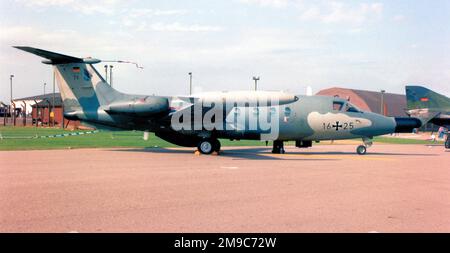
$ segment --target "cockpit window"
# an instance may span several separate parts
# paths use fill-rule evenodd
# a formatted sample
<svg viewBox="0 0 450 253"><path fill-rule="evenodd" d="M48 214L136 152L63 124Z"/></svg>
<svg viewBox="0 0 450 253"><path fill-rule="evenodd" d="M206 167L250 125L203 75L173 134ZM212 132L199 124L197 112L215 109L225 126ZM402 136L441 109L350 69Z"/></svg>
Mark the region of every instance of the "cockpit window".
<svg viewBox="0 0 450 253"><path fill-rule="evenodd" d="M350 103L348 103L344 106L346 107L345 111L348 112L361 112L358 108Z"/></svg>
<svg viewBox="0 0 450 253"><path fill-rule="evenodd" d="M343 107L344 103L343 102L335 101L333 103L333 110L340 111Z"/></svg>
<svg viewBox="0 0 450 253"><path fill-rule="evenodd" d="M349 107L347 110L347 112L359 112L356 108L352 107Z"/></svg>

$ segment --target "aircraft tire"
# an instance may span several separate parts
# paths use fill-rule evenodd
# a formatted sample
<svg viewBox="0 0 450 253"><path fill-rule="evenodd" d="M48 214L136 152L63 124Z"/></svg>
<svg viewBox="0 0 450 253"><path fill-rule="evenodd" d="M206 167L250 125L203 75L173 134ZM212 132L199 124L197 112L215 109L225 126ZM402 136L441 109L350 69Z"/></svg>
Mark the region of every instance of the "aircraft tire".
<svg viewBox="0 0 450 253"><path fill-rule="evenodd" d="M284 145L283 141L277 141L277 140L273 142L273 146L272 153L277 154L283 154L285 153L284 146Z"/></svg>
<svg viewBox="0 0 450 253"><path fill-rule="evenodd" d="M210 139L204 139L200 141L199 142L197 146L199 152L203 154L211 154L214 150L214 141Z"/></svg>
<svg viewBox="0 0 450 253"><path fill-rule="evenodd" d="M221 148L221 144L219 140L217 139L216 138L213 142L213 151L219 152Z"/></svg>
<svg viewBox="0 0 450 253"><path fill-rule="evenodd" d="M361 145L357 147L356 151L359 155L363 155L366 154L367 150L367 148L363 145Z"/></svg>

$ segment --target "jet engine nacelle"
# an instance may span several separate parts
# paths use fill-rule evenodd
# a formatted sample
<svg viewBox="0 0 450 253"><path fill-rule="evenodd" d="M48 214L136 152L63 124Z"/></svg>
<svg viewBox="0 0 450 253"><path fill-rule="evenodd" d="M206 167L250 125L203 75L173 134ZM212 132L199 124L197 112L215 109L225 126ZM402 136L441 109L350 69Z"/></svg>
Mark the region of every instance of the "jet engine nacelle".
<svg viewBox="0 0 450 253"><path fill-rule="evenodd" d="M117 102L110 105L108 110L104 110L111 114L126 114L144 116L150 116L169 111L169 103L167 98L158 97L154 97L148 96L150 97L140 98L131 101L127 101Z"/></svg>

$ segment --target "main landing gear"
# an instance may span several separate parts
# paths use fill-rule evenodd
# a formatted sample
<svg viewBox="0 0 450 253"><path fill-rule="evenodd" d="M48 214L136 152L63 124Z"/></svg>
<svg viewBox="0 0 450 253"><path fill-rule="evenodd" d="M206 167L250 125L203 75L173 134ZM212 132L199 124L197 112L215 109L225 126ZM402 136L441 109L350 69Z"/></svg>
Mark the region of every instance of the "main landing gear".
<svg viewBox="0 0 450 253"><path fill-rule="evenodd" d="M199 152L203 154L210 154L214 152L219 152L221 147L220 141L218 139L214 139L208 138L206 139L204 139L200 140L197 146Z"/></svg>
<svg viewBox="0 0 450 253"><path fill-rule="evenodd" d="M371 147L373 143L372 140L372 138L365 138L367 137L363 138L362 139L364 143L364 145L359 145L356 149L357 154L362 155L366 154L367 150L367 148Z"/></svg>
<svg viewBox="0 0 450 253"><path fill-rule="evenodd" d="M283 141L281 141L275 140L277 141L273 141L273 146L272 153L277 154L284 154L285 152L284 148L284 144Z"/></svg>

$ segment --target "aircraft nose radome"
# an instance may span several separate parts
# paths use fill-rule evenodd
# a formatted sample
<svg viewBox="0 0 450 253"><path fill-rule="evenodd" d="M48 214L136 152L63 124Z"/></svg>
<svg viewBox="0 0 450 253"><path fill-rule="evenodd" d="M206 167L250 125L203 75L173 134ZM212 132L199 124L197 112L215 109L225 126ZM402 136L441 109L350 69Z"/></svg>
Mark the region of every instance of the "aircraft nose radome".
<svg viewBox="0 0 450 253"><path fill-rule="evenodd" d="M422 126L422 122L419 119L415 118L402 118L396 117L395 120L396 124L395 131L397 133L411 133L414 128L418 128Z"/></svg>

